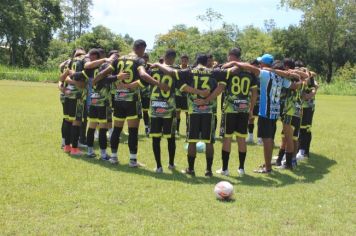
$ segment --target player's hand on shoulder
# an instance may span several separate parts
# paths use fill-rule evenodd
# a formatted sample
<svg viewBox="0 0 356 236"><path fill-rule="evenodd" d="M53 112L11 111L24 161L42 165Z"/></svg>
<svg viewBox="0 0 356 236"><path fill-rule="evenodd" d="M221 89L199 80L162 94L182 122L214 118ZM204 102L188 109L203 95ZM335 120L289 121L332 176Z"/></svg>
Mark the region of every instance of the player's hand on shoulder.
<svg viewBox="0 0 356 236"><path fill-rule="evenodd" d="M204 98L209 96L210 94L210 90L206 89L204 90L199 90L199 94L201 97L205 97Z"/></svg>
<svg viewBox="0 0 356 236"><path fill-rule="evenodd" d="M170 88L167 84L163 83L161 83L157 86L161 89L159 90L162 90L166 92L167 92L171 89Z"/></svg>
<svg viewBox="0 0 356 236"><path fill-rule="evenodd" d="M204 99L195 99L194 102L196 105L201 106L207 104L206 100Z"/></svg>
<svg viewBox="0 0 356 236"><path fill-rule="evenodd" d="M128 73L121 72L117 75L117 79L120 80L124 80L129 78L130 76L130 74Z"/></svg>

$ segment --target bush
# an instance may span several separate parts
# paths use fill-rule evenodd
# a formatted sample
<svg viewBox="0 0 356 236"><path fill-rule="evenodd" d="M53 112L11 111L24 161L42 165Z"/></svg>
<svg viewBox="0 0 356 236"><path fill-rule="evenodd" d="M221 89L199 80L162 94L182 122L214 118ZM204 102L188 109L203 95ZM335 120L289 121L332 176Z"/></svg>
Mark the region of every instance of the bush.
<svg viewBox="0 0 356 236"><path fill-rule="evenodd" d="M54 69L52 70L41 70L34 68L26 68L12 67L1 65L0 66L0 80L17 80L26 81L47 82L54 82L58 81L59 77L59 71Z"/></svg>

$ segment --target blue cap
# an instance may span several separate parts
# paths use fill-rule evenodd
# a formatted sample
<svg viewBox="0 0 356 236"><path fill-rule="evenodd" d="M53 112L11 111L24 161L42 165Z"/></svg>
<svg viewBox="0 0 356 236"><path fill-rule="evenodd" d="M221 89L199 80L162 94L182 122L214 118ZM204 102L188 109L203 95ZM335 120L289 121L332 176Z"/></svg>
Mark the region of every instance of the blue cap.
<svg viewBox="0 0 356 236"><path fill-rule="evenodd" d="M274 60L274 57L272 55L268 54L264 54L262 57L258 57L257 60L262 63L268 65L272 65Z"/></svg>

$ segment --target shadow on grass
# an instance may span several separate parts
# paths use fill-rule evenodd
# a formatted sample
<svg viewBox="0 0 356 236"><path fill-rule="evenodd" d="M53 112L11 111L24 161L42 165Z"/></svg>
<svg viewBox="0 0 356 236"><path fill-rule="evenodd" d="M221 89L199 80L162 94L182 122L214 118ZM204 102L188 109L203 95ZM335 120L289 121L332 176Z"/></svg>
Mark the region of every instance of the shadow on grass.
<svg viewBox="0 0 356 236"><path fill-rule="evenodd" d="M171 170L167 170L163 173L156 173L152 170L147 169L146 167L134 168L129 167L128 164L113 165L106 161L103 161L99 159L93 158L88 158L85 156L81 157L76 157L75 159L88 162L89 163L99 165L103 167L107 168L113 171L115 171L132 174L146 176L151 177L157 179L171 181L178 181L187 183L192 184L215 184L220 181L227 180L216 176L211 177L197 176L193 177L182 173L177 169Z"/></svg>
<svg viewBox="0 0 356 236"><path fill-rule="evenodd" d="M241 178L238 177L237 180L239 180L239 184L251 186L272 187L281 187L297 183L314 183L322 178L330 172L329 168L337 163L335 160L331 160L324 156L317 154L311 153L310 158L302 162L298 162L298 166L293 171L287 170L281 170L274 168L272 174L266 175L259 174L247 175Z"/></svg>
<svg viewBox="0 0 356 236"><path fill-rule="evenodd" d="M151 177L157 179L171 181L178 181L193 184L215 184L220 181L228 180L234 184L239 184L248 186L267 187L285 187L283 186L299 183L313 183L321 179L330 172L329 168L338 162L331 160L324 156L312 153L309 159L299 163L297 167L293 171L287 170L278 170L275 167L273 173L268 175L251 173L241 177L235 177L233 176L221 178L216 175L210 178L201 176L192 177L184 174L177 170L165 170L166 172L158 174L153 171L146 168L147 167L135 168L131 168L126 164L113 165L106 161L103 161L99 159L92 159L85 156L77 158L76 159L107 168L114 171ZM197 174L203 174L202 172Z"/></svg>

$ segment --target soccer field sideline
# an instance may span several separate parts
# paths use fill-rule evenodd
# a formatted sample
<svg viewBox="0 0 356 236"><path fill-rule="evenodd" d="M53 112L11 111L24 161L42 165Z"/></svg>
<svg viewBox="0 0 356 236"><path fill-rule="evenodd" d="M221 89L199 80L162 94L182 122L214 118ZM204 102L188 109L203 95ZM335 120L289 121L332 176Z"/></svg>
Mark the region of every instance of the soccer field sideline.
<svg viewBox="0 0 356 236"><path fill-rule="evenodd" d="M253 169L263 162L262 147L249 145L246 163L247 175L242 178L236 177L237 159L236 143L233 147L231 165L232 177L215 176L211 179L204 178L205 158L200 154L197 159L197 177L193 179L177 173L172 173L165 168L165 173L159 176L153 172L154 160L150 140L141 136L139 142L139 160L146 164L146 168L135 170L127 168L128 149L126 144L120 144L122 165L114 167L96 160L70 158L60 151L60 128L61 114L58 91L55 84L50 84L7 81L0 81L0 101L2 114L0 158L2 162L0 184L1 195L0 200L0 232L7 234L182 234L214 235L219 234L235 235L240 234L283 234L287 233L300 234L307 232L311 234L351 234L355 231L355 178L353 174L356 137L353 135L356 97L326 96L318 95L316 113L313 126L312 159L301 164L295 172L277 171L272 176L260 176L252 173ZM235 201L226 203L215 200L212 187L220 180L227 180L233 183L235 188ZM186 166L183 137L177 142L177 162L179 170ZM214 170L220 167L221 145L218 139L215 149ZM168 164L166 145L166 141L162 139L164 168ZM279 134L276 139L276 144L280 141ZM139 132L143 135L143 124Z"/></svg>

